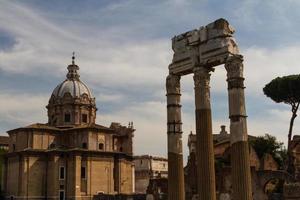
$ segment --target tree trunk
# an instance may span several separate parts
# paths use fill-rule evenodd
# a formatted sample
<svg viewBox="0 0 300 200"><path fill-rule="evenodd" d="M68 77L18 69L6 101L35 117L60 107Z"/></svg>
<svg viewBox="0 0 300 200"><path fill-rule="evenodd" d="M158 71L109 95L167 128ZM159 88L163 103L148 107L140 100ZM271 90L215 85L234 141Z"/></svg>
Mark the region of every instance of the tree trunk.
<svg viewBox="0 0 300 200"><path fill-rule="evenodd" d="M293 163L292 148L291 150L292 133L293 129L294 121L297 116L297 111L299 106L299 102L297 105L293 105L292 108L292 116L290 122L288 137L288 144L287 155L288 153L287 162L288 166L287 167L287 172L293 175L294 175L295 171Z"/></svg>

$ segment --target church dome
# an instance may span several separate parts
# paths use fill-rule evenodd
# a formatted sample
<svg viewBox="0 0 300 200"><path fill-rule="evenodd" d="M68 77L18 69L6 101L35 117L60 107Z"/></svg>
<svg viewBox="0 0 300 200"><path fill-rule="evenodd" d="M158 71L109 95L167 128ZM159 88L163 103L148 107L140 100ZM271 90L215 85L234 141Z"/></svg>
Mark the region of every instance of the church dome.
<svg viewBox="0 0 300 200"><path fill-rule="evenodd" d="M95 122L97 107L96 109L95 99L92 94L89 88L80 80L80 76L78 72L79 68L75 63L75 59L74 54L72 58L72 63L67 67L68 71L66 78L63 82L56 86L56 87L53 91L48 104L46 107L48 110L48 123L53 126L68 126L88 124L94 124Z"/></svg>
<svg viewBox="0 0 300 200"><path fill-rule="evenodd" d="M74 60L75 57L73 55L72 60L72 65L71 63L68 67L68 72L66 76L68 78L65 80L56 87L53 91L51 97L59 98L63 98L65 94L69 93L73 98L77 97L81 97L82 95L86 94L88 98L93 98L90 90L87 86L87 85L82 82L79 78L80 76L78 72L79 68L75 63Z"/></svg>
<svg viewBox="0 0 300 200"><path fill-rule="evenodd" d="M73 97L80 97L85 94L89 97L87 98L93 98L90 90L87 86L87 85L82 82L83 81L77 80L67 79L61 83L53 90L52 95L52 96L61 98L67 93L68 93Z"/></svg>

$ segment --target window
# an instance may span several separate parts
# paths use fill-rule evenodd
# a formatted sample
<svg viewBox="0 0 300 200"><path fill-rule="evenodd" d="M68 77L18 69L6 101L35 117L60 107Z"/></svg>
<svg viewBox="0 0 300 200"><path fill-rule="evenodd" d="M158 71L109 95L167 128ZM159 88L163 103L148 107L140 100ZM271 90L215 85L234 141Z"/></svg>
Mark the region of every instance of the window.
<svg viewBox="0 0 300 200"><path fill-rule="evenodd" d="M56 143L52 142L49 147L51 150L51 148L55 148L55 144Z"/></svg>
<svg viewBox="0 0 300 200"><path fill-rule="evenodd" d="M104 150L104 144L103 143L99 143L99 150Z"/></svg>
<svg viewBox="0 0 300 200"><path fill-rule="evenodd" d="M65 116L65 122L71 122L71 115L68 113L66 113Z"/></svg>
<svg viewBox="0 0 300 200"><path fill-rule="evenodd" d="M16 147L14 143L13 146L13 151L15 151Z"/></svg>
<svg viewBox="0 0 300 200"><path fill-rule="evenodd" d="M81 179L86 179L86 168L87 167L83 166L81 168Z"/></svg>
<svg viewBox="0 0 300 200"><path fill-rule="evenodd" d="M61 166L59 170L59 178L60 180L64 180L65 178L65 167L63 166Z"/></svg>
<svg viewBox="0 0 300 200"><path fill-rule="evenodd" d="M65 194L64 190L60 190L59 193L59 200L65 200Z"/></svg>
<svg viewBox="0 0 300 200"><path fill-rule="evenodd" d="M87 143L85 142L83 143L82 144L82 148L87 149Z"/></svg>
<svg viewBox="0 0 300 200"><path fill-rule="evenodd" d="M87 123L87 114L82 114L82 121L83 123Z"/></svg>

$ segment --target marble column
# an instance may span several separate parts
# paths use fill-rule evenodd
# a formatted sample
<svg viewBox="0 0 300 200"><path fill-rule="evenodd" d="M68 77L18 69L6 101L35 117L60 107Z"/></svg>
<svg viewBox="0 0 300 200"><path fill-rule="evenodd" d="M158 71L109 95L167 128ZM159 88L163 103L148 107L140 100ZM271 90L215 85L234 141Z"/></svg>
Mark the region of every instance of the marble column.
<svg viewBox="0 0 300 200"><path fill-rule="evenodd" d="M231 138L231 163L232 179L233 199L252 200L252 194L251 177L250 164L248 142L246 115L245 103L244 90L243 65L243 57L240 55L236 55L228 58L225 65L227 72L228 91L229 105L230 130Z"/></svg>
<svg viewBox="0 0 300 200"><path fill-rule="evenodd" d="M182 129L181 114L180 95L181 97L180 90L180 76L173 75L169 75L166 80L167 98L167 122L168 128L167 126L168 140L168 200L185 200L184 179L183 165L182 142Z"/></svg>
<svg viewBox="0 0 300 200"><path fill-rule="evenodd" d="M194 71L195 106L196 124L196 137L197 139L196 154L198 173L198 190L199 200L216 200L215 172L214 161L213 139L212 130L211 106L210 103L210 88L209 84L210 80L210 70L206 68L202 67L197 67Z"/></svg>

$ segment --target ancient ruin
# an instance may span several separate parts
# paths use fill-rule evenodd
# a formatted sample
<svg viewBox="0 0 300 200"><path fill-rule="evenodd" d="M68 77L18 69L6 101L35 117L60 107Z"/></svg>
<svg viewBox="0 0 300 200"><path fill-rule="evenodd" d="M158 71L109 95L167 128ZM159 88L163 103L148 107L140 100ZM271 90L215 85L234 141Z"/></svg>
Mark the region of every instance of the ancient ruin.
<svg viewBox="0 0 300 200"><path fill-rule="evenodd" d="M172 63L169 66L169 74L166 80L167 97L168 163L169 176L168 181L168 200L185 200L182 146L182 129L180 95L180 77L194 72L195 98L195 102L197 149L197 153L196 157L197 163L198 183L198 195L199 199L212 200L216 200L216 195L215 176L211 112L210 99L210 76L215 66L224 64L227 71L228 90L231 143L231 155L232 171L235 171L232 175L233 199L251 200L252 198L250 165L249 160L245 102L244 94L243 61L243 56L239 54L237 45L233 36L234 30L225 19L219 19L214 22L203 27L175 36L172 40L172 48L174 52Z"/></svg>

